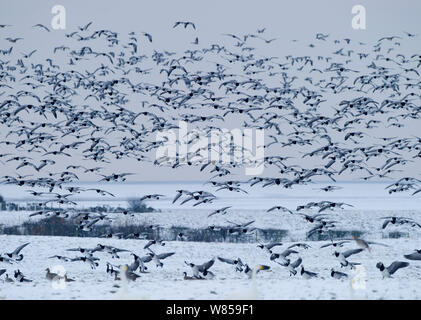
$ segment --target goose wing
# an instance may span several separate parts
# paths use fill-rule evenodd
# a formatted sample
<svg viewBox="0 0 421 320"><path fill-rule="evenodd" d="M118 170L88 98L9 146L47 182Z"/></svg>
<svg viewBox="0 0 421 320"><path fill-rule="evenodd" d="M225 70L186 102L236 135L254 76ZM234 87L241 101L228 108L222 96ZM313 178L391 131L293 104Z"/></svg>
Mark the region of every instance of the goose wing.
<svg viewBox="0 0 421 320"><path fill-rule="evenodd" d="M269 249L270 249L276 246L280 246L283 244L280 242L275 242L271 243L265 246L268 248Z"/></svg>
<svg viewBox="0 0 421 320"><path fill-rule="evenodd" d="M293 253L298 253L297 251L290 249L288 249L284 251L280 254L284 257L288 257L287 256Z"/></svg>
<svg viewBox="0 0 421 320"><path fill-rule="evenodd" d="M387 269L390 275L394 274L398 269L403 268L409 266L409 264L408 262L396 261L392 263Z"/></svg>
<svg viewBox="0 0 421 320"><path fill-rule="evenodd" d="M294 269L298 267L302 262L302 258L300 256L297 260L292 263L291 262L291 267L295 268Z"/></svg>
<svg viewBox="0 0 421 320"><path fill-rule="evenodd" d="M390 220L391 219L386 219L383 224L382 227L382 229L385 229L388 224L389 224Z"/></svg>
<svg viewBox="0 0 421 320"><path fill-rule="evenodd" d="M164 253L157 255L157 258L161 260L171 256L175 254L175 252L171 252L167 253Z"/></svg>
<svg viewBox="0 0 421 320"><path fill-rule="evenodd" d="M209 261L204 263L200 266L199 265L199 270L203 272L204 271L208 270L213 265L215 261L215 259L213 259Z"/></svg>
<svg viewBox="0 0 421 320"><path fill-rule="evenodd" d="M362 252L365 249L360 248L358 249L354 249L343 252L343 256L346 258L352 255Z"/></svg>
<svg viewBox="0 0 421 320"><path fill-rule="evenodd" d="M19 254L20 251L25 247L31 243L28 243L30 242L26 243L20 246L14 250L12 254L17 254L15 255Z"/></svg>
<svg viewBox="0 0 421 320"><path fill-rule="evenodd" d="M221 258L223 257L217 257L219 261L230 264L234 265L235 263L235 261L231 259Z"/></svg>
<svg viewBox="0 0 421 320"><path fill-rule="evenodd" d="M421 260L421 253L417 252L416 252L409 254L403 256L407 259L410 260Z"/></svg>
<svg viewBox="0 0 421 320"><path fill-rule="evenodd" d="M148 256L145 256L139 259L143 262L146 263L151 261L152 260L152 256L150 255L146 255Z"/></svg>

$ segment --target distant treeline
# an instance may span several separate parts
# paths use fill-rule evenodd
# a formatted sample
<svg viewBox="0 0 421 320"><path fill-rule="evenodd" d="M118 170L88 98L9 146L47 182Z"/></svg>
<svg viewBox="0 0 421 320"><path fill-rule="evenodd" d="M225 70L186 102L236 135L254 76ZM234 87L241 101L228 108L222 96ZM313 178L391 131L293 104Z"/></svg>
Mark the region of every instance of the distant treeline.
<svg viewBox="0 0 421 320"><path fill-rule="evenodd" d="M187 241L204 242L225 242L254 243L260 241L266 242L275 241L280 241L288 235L288 231L271 229L265 230L258 230L252 234L246 234L234 235L229 233L228 228L222 226L218 231L202 228L197 229L175 226L166 228L162 227L151 229L149 225L127 224L115 225L111 226L106 224L95 225L92 231L83 231L78 228L79 222L74 219L65 219L57 217L50 217L35 221L25 221L21 226L0 227L0 234L29 235L58 236L85 237L106 237L111 234L122 234L127 235L136 233L141 235L146 239L160 239L166 241L173 241L179 239L178 234L183 234Z"/></svg>
<svg viewBox="0 0 421 320"><path fill-rule="evenodd" d="M112 213L125 211L129 211L134 213L155 212L160 211L148 206L144 202L139 199L131 199L126 203L128 203L127 207L115 207L108 205L100 205L84 208L74 208L79 212L91 212ZM46 207L42 206L38 203L30 202L23 203L7 202L0 194L0 211L37 211L41 210L46 209ZM47 207L49 209L58 211L67 209L55 207Z"/></svg>

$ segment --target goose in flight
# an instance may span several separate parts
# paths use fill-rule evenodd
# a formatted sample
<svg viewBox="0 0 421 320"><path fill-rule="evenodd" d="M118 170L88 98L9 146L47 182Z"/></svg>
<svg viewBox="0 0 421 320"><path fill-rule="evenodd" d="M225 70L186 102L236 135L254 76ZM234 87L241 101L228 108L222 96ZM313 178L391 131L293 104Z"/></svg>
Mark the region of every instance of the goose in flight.
<svg viewBox="0 0 421 320"><path fill-rule="evenodd" d="M0 262L4 262L6 263L13 264L14 260L7 258L9 257L4 257L0 255Z"/></svg>
<svg viewBox="0 0 421 320"><path fill-rule="evenodd" d="M125 177L130 175L134 175L136 173L123 173L119 174L114 174L106 176L107 175L100 175L104 177L98 181L108 181L106 182L114 181L119 182L123 182L127 179Z"/></svg>
<svg viewBox="0 0 421 320"><path fill-rule="evenodd" d="M335 242L334 243L332 239L331 238L331 242L323 245L319 248L325 248L330 246L335 247L341 247L345 244L351 242L348 240L341 241Z"/></svg>
<svg viewBox="0 0 421 320"><path fill-rule="evenodd" d="M417 194L421 192L421 188L417 190L411 195L413 195Z"/></svg>
<svg viewBox="0 0 421 320"><path fill-rule="evenodd" d="M390 217L383 217L380 219L384 219L383 226L382 224L382 229L385 229L389 224L396 225L404 225L406 224L411 226L412 227L417 227L421 228L421 225L410 218L400 217L392 216L388 216Z"/></svg>
<svg viewBox="0 0 421 320"><path fill-rule="evenodd" d="M166 253L156 254L149 248L148 249L150 252L148 254L152 259L152 260L156 265L156 267L163 267L163 263L160 261L167 258L175 254L175 252L170 252Z"/></svg>
<svg viewBox="0 0 421 320"><path fill-rule="evenodd" d="M320 190L325 192L329 192L342 189L342 187L337 186L333 186L329 185L328 186L317 189L315 190Z"/></svg>
<svg viewBox="0 0 421 320"><path fill-rule="evenodd" d="M208 217L210 217L216 214L220 214L219 213L224 215L224 214L228 213L225 211L229 209L230 207L231 209L231 206L228 206L215 210L208 215Z"/></svg>
<svg viewBox="0 0 421 320"><path fill-rule="evenodd" d="M193 276L198 277L202 276L200 274L201 272L203 276L211 267L212 267L215 261L215 258L212 259L200 265L197 265L193 263L189 263L185 261L184 261L187 266L191 267L193 274Z"/></svg>
<svg viewBox="0 0 421 320"><path fill-rule="evenodd" d="M221 257L218 256L217 259L222 262L225 263L236 266L235 267L235 271L242 272L245 265L243 263L240 258L234 259L229 259Z"/></svg>
<svg viewBox="0 0 421 320"><path fill-rule="evenodd" d="M270 254L273 252L270 250L276 246L280 246L284 245L280 242L270 242L272 243L264 244L260 244L256 246L263 250L267 253Z"/></svg>
<svg viewBox="0 0 421 320"><path fill-rule="evenodd" d="M385 36L387 37L383 37L378 40L378 42L380 42L384 40L393 41L395 39L402 39L402 37L398 36Z"/></svg>
<svg viewBox="0 0 421 320"><path fill-rule="evenodd" d="M289 256L291 254L298 254L298 252L294 250L290 249L286 249L281 253L273 253L271 252L270 256L270 260L275 262L283 266L287 266L290 264L290 260L285 257ZM277 261L279 258L280 262Z"/></svg>
<svg viewBox="0 0 421 320"><path fill-rule="evenodd" d="M48 31L46 32L50 32L49 27L48 29L45 25L41 24L37 24L32 27L38 27L42 29Z"/></svg>
<svg viewBox="0 0 421 320"><path fill-rule="evenodd" d="M367 249L370 253L371 251L371 249L370 244L377 245L388 247L388 245L382 243L371 241L364 240L357 237L358 236L353 235L352 238L356 243L358 246L364 250Z"/></svg>
<svg viewBox="0 0 421 320"><path fill-rule="evenodd" d="M289 212L287 213L293 214L293 212L287 208L282 206L274 206L272 207L266 211L269 212L276 210L284 212Z"/></svg>
<svg viewBox="0 0 421 320"><path fill-rule="evenodd" d="M173 26L173 28L175 28L180 25L183 25L185 29L190 25L195 31L196 29L196 27L194 23L192 22L177 21Z"/></svg>
<svg viewBox="0 0 421 320"><path fill-rule="evenodd" d="M136 281L137 278L141 277L141 276L137 274L130 270L128 265L124 265L122 268L124 272L125 278L128 280L132 281Z"/></svg>
<svg viewBox="0 0 421 320"><path fill-rule="evenodd" d="M91 189L87 189L84 191L94 191L98 194L102 195L103 196L109 195L110 196L115 197L115 195L107 191L99 189L93 188L89 188Z"/></svg>
<svg viewBox="0 0 421 320"><path fill-rule="evenodd" d="M111 246L99 244L97 244L97 246L92 250L92 254L94 252L105 252L111 255L113 257L111 258L115 258L119 259L118 253L123 252L127 252L129 251L125 249L121 249Z"/></svg>
<svg viewBox="0 0 421 320"><path fill-rule="evenodd" d="M149 240L147 244L143 247L143 249L147 249L153 245L158 244L162 246L165 246L165 242L164 242L161 240Z"/></svg>
<svg viewBox="0 0 421 320"><path fill-rule="evenodd" d="M335 251L333 254L339 261L341 265L341 267L345 267L349 265L352 267L352 266L356 264L357 263L352 263L347 260L346 258L350 257L352 255L357 254L363 251L365 249L359 248L357 249L353 249L342 252Z"/></svg>
<svg viewBox="0 0 421 320"><path fill-rule="evenodd" d="M92 23L93 22L89 22L89 23L81 27L79 25L78 29L81 31L87 31L89 27Z"/></svg>
<svg viewBox="0 0 421 320"><path fill-rule="evenodd" d="M28 242L16 248L13 252L9 253L5 253L6 256L10 259L15 261L19 261L23 260L23 254L20 254L20 251L28 245L31 244Z"/></svg>
<svg viewBox="0 0 421 320"><path fill-rule="evenodd" d="M63 256L58 255L54 255L54 256L47 257L50 259L54 259L55 258L59 260L64 262L68 262L71 261L71 258Z"/></svg>
<svg viewBox="0 0 421 320"><path fill-rule="evenodd" d="M12 283L15 281L11 278L10 278L8 274L6 272L5 280L4 281L8 283Z"/></svg>
<svg viewBox="0 0 421 320"><path fill-rule="evenodd" d="M378 262L376 265L376 268L378 268L382 274L383 275L383 279L386 278L391 278L394 273L398 270L409 266L409 262L395 261L392 264L387 267L386 268L382 262Z"/></svg>
<svg viewBox="0 0 421 320"><path fill-rule="evenodd" d="M306 250L310 248L311 248L311 246L305 243L303 243L297 242L299 243L295 243L287 247L289 248L286 249L291 249L295 247L300 248L304 248Z"/></svg>
<svg viewBox="0 0 421 320"><path fill-rule="evenodd" d="M70 262L83 261L81 262L89 263L91 269L97 269L95 268L99 266L99 263L95 261L100 259L98 259L98 258L82 256L83 257L76 257L71 259Z"/></svg>
<svg viewBox="0 0 421 320"><path fill-rule="evenodd" d="M317 46L306 44L301 54L275 57L254 54L260 45L272 43L264 28L252 34L224 34L221 40L230 40L204 47L195 34L193 45L179 53L151 48L152 37L148 32L130 33L128 42L112 30L91 30L91 22L64 35L65 43L53 44L52 57L43 55L39 48L21 48L27 40L10 34L3 36L9 47L0 50L0 67L3 76L0 85L0 117L4 133L0 145L11 152L3 151L0 158L19 172L2 178L2 183L34 190L30 193L41 200L38 211L29 216L74 218L67 211L47 206L74 206L79 200L69 201L77 194L115 196L106 190L68 187L80 178L94 178L102 182L125 181L130 174L111 171L114 161L129 160L175 170L188 168L213 177L208 181L215 192L178 190L172 202L205 206L220 200L213 194L247 193L244 184L251 188L284 188L293 191L295 187L311 186L315 177L334 179L345 174L366 180L398 177L386 189L390 194L397 192L419 195L420 179L402 176L408 165L420 160L420 137L410 136L404 130L408 123L420 119L418 70L421 65L421 55L398 51L400 42L416 36L408 33L380 38L373 48L349 39L333 40L329 34L316 33ZM230 123L232 118L245 128L265 130L271 140L262 147L268 154L261 162L268 174L242 181L235 181L236 170L247 164L233 160L223 163L201 158L201 151L228 146L230 156L235 156L235 151L242 151L243 157L252 151L223 139L204 148L194 146L201 135L188 136L188 156L167 156L153 160L146 155L165 144L165 140L154 141L154 133L179 128L177 121L183 120L209 138L213 131L220 132L222 123ZM348 204L332 201L317 201L298 206L295 211L282 206L271 207L267 212L298 212L299 226L314 223L308 235L328 232L338 223L327 217ZM97 249L79 251L86 257L51 256L64 262L83 261L95 266L94 251L108 253L116 260L121 249L100 244ZM96 224L112 222L108 214L82 212L76 215L80 230L91 232ZM289 269L291 276L296 268L284 252L306 248L304 244L291 246L282 253L273 253L267 244L262 247L273 260ZM159 267L164 256L150 252L144 257L136 257L129 269L146 270L142 265L152 261ZM383 228L393 225L421 226L411 219L402 217L384 217ZM229 226L229 234L247 234L254 230L249 223ZM208 211L213 220L230 211L229 203ZM177 21L172 27L197 30L193 22ZM329 53L316 55L319 46L332 44L339 45ZM18 251L10 258L4 253L0 261L12 263L22 259ZM228 259L218 257L219 261L246 269L239 259ZM369 250L373 242L354 238L359 249ZM339 248L353 240L342 239L322 246ZM346 257L350 250L337 254L342 264L349 264ZM164 195L150 194L140 200L160 200ZM337 189L333 184L318 189L326 194ZM135 75L150 75L148 82L133 80ZM381 136L371 134L373 129L391 131ZM143 96L135 109L129 107L137 96ZM196 272L202 277L212 277L208 269ZM128 238L115 232L110 234L119 241ZM281 148L291 156L272 155ZM141 38L146 46L141 53L137 52ZM335 108L328 108L332 96L336 97ZM50 32L46 26L39 24L32 27ZM407 259L418 259L419 251L415 251ZM62 170L66 160L75 162ZM123 215L131 216L131 210L123 209ZM20 175L29 169L35 175ZM2 32L12 32L13 28L5 28ZM73 42L82 44L73 48Z"/></svg>
<svg viewBox="0 0 421 320"><path fill-rule="evenodd" d="M133 253L130 254L134 257L134 262L129 266L129 270L135 272L138 268L141 273L146 273L146 269L147 271L148 269L145 265L145 263L152 261L152 256L148 255L144 256L145 257L140 257Z"/></svg>

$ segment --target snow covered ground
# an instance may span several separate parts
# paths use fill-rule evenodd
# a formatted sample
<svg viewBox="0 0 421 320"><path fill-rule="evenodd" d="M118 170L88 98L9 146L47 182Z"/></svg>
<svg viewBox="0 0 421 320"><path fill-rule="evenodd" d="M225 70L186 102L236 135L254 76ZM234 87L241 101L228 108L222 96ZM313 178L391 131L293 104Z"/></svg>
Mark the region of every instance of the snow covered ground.
<svg viewBox="0 0 421 320"><path fill-rule="evenodd" d="M125 287L121 281L116 281L105 271L107 261L117 265L132 262L132 257L127 253L121 253L120 259L114 259L108 254L99 252L94 254L100 259L98 268L92 270L89 265L82 262L64 262L47 258L53 255L77 256L65 249L82 247L93 248L99 243L129 250L139 255L147 254L143 247L147 240L129 240L84 238L33 236L14 236L0 235L1 252L10 252L23 243L31 243L21 251L24 255L23 261L12 265L0 263L0 268L6 268L9 275L13 276L13 271L17 269L34 282L24 283L0 283L0 298L5 299L156 299L225 299L239 297L238 292L259 299L421 299L421 261L409 261L411 266L398 270L392 279L383 279L375 264L381 260L386 266L396 260L408 261L402 256L419 248L419 241L404 238L400 239L376 239L389 247L373 245L371 253L366 251L350 257L350 261L361 263L364 271L357 272L341 269L339 263L332 254L334 249L330 247L321 249L321 245L328 242L306 242L312 247L308 249L298 248L299 254L293 254L290 258L302 257L305 269L318 273L319 278L307 280L299 275L291 277L285 268L269 260L268 255L254 244L171 242L167 242L165 246L156 246L152 248L156 253L169 252L176 253L163 261L163 268L157 268L153 262L147 263L150 272ZM251 266L262 264L270 265L271 269L257 274L256 281L256 293L252 289L252 282L245 274L236 272L233 266L216 261L210 270L216 274L215 280L191 281L183 280L183 270L191 274L190 268L183 263L186 261L201 264L215 256L221 256L227 258L240 258ZM47 266L53 270L65 269L69 277L77 281L66 284L65 288L56 288L44 277ZM350 280L337 280L330 277L331 268L348 273L352 277L363 280L353 289ZM338 250L342 251L357 247L353 241ZM280 252L292 243L285 243L282 247L275 248L273 252Z"/></svg>
<svg viewBox="0 0 421 320"><path fill-rule="evenodd" d="M309 249L297 248L298 254L292 254L289 258L293 261L300 256L306 269L319 274L317 279L307 280L298 275L291 277L287 269L271 261L266 253L253 243L233 243L170 241L164 246L151 247L156 253L175 252L173 256L163 260L164 268L158 268L152 263L148 263L150 273L144 274L135 282L125 284L106 273L106 262L118 265L131 263L133 259L128 251L121 253L119 260L103 252L94 253L100 259L98 268L92 270L88 264L81 262L65 262L47 258L54 255L73 257L82 255L65 249L78 247L93 248L99 243L126 249L140 256L147 255L143 248L147 240L127 240L92 238L0 235L0 254L13 251L19 245L30 242L22 251L25 257L21 262L12 265L0 262L0 269L5 268L10 277L17 269L34 282L26 283L4 283L5 274L0 276L0 298L9 299L117 299L121 298L168 299L218 299L239 298L239 291L250 298L267 299L421 299L421 261L409 261L411 266L397 271L392 279L383 279L375 264L381 260L386 266L396 260L406 261L403 255L420 249L421 229L407 225L388 225L386 229L382 229L382 217L394 215L407 217L421 223L421 209L418 195L412 197L407 194L388 195L384 183L361 184L357 183L342 183L343 189L330 193L321 192L319 188L327 184L315 184L313 188L289 190L268 187L248 189L248 195L225 192L218 194L214 203L194 207L190 204L181 205L172 201L177 189L213 191L209 186L197 183L152 183L128 184L108 184L100 187L115 194L115 199L89 197L77 199L78 205L86 207L96 205L127 206L127 199L153 193L165 194L165 199L146 203L162 211L138 214L133 217L124 216L119 213L109 213L109 217L114 219L110 226L125 225L158 225L163 228L184 227L195 229L205 228L211 225L228 226L230 221L239 223L255 220L253 226L260 229L277 229L288 230L283 246L275 248L274 252L280 253L294 241L304 242L310 245ZM314 225L304 220L301 215L266 210L279 204L293 210L299 205L324 200L349 203L354 207L328 212L331 220L337 221L335 229L340 230L361 231L365 240L383 243L389 246L373 245L371 253L365 251L349 258L352 262L360 262L363 269L356 271L341 269L339 262L332 254L333 247L320 249L321 245L328 242L306 241L306 234ZM242 261L252 266L259 264L269 265L272 269L258 273L256 280L256 291L252 291L253 283L245 274L236 272L232 265L225 264L217 260L210 270L217 275L214 280L190 281L183 280L183 272L192 273L184 261L201 264L217 256L233 259L240 257ZM0 226L18 226L27 221L38 221L40 217L28 217L33 211L4 212L0 213ZM47 267L53 270L66 270L69 277L77 280L58 288L45 278L45 271ZM8 201L33 201L23 189L1 185L0 192ZM361 279L360 286L351 286L351 280L337 280L330 277L331 268ZM208 217L209 212L225 206L232 206L225 215L218 214ZM356 244L352 241L337 250L342 251L356 248ZM399 232L401 237L397 239L390 238L392 232ZM316 212L305 210L306 215ZM92 183L84 187L95 187Z"/></svg>

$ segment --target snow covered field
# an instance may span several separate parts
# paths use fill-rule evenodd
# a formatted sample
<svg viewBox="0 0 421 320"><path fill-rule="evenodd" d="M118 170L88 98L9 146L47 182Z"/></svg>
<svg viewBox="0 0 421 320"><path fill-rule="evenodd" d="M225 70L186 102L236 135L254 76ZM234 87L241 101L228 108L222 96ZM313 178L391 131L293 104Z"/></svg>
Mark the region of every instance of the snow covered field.
<svg viewBox="0 0 421 320"><path fill-rule="evenodd" d="M62 262L48 257L56 254L74 257L74 252L65 251L69 248L83 247L92 248L99 243L129 250L139 255L147 254L143 247L147 240L128 240L31 236L12 236L0 235L1 252L9 252L25 242L31 242L23 251L24 257L23 261L12 265L1 263L0 268L6 268L9 275L13 276L13 271L19 269L25 276L34 281L27 283L0 283L0 299L142 299L225 299L239 297L236 293L249 294L249 298L266 299L421 299L421 261L410 261L410 267L398 270L392 279L382 279L382 275L375 266L378 261L384 262L386 266L396 260L408 261L402 256L419 248L419 242L411 239L382 239L376 240L389 246L372 245L372 253L365 251L349 258L350 261L362 263L365 274L360 275L366 288L358 287L352 289L350 280L337 280L330 277L330 268L348 273L351 277L355 276L354 271L341 269L338 261L331 253L335 250L331 247L320 249L321 245L328 242L306 242L312 247L308 249L298 248L299 254L293 254L292 260L300 256L306 269L320 274L317 279L306 280L298 274L291 278L286 268L270 261L268 255L254 244L167 242L165 246L153 246L155 253L176 252L173 256L163 260L164 268L157 268L153 262L147 263L149 273L131 283L125 288L121 281L116 281L105 271L107 261L117 265L131 263L133 259L128 252L120 254L120 259L112 259L109 254L99 252L94 254L100 259L98 268L92 270L89 265L82 262ZM216 261L210 270L216 274L215 280L191 281L183 280L183 270L191 274L190 268L183 263L186 261L201 264L215 256L221 256L227 258L240 258L251 266L258 264L270 265L271 270L258 273L256 279L256 293L252 289L252 282L245 274L236 272L233 266ZM45 278L45 271L47 267L54 269L64 268L75 282L67 283L65 288L55 288L50 281ZM356 248L355 242L346 244L340 251ZM284 243L283 247L279 247L273 252L280 252L291 244Z"/></svg>

